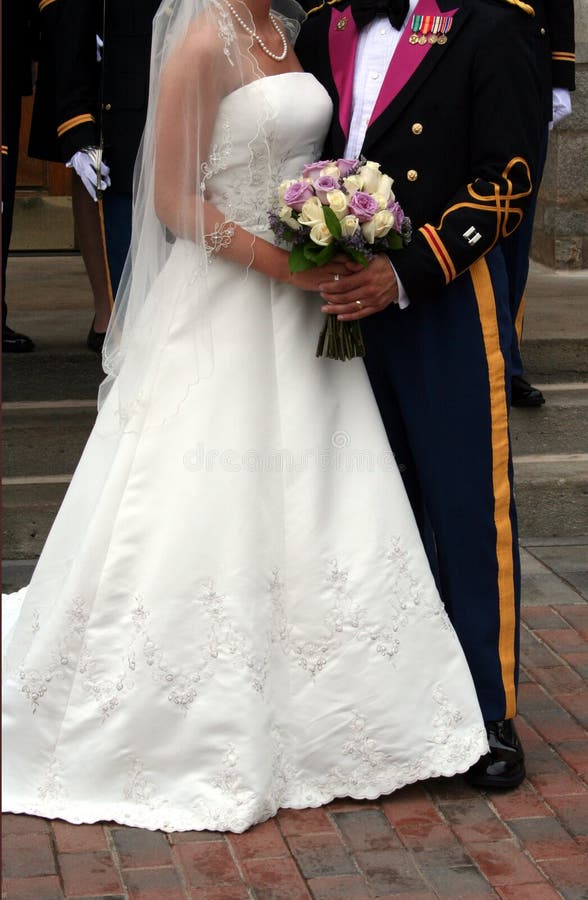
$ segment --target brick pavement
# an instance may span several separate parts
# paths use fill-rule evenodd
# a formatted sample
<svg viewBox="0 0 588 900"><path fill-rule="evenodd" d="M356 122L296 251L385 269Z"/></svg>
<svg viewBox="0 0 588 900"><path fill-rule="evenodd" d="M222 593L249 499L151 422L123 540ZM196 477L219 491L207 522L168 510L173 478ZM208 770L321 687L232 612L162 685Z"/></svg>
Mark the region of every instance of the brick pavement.
<svg viewBox="0 0 588 900"><path fill-rule="evenodd" d="M373 802L338 801L318 810L288 811L240 836L192 832L169 835L113 825L74 825L24 816L3 816L3 896L8 900L221 900L303 900L362 900L401 897L405 900L499 897L510 900L588 899L588 539L523 542L524 596L519 730L527 753L528 779L516 792L484 794L468 787L462 778L432 780Z"/></svg>

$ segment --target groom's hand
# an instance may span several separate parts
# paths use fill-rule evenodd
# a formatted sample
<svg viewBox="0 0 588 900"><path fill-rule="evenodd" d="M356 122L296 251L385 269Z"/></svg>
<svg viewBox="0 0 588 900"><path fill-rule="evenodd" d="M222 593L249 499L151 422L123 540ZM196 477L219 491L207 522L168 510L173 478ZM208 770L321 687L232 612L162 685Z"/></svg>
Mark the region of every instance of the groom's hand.
<svg viewBox="0 0 588 900"><path fill-rule="evenodd" d="M341 275L338 280L325 281L319 285L321 296L327 303L322 308L323 312L337 316L340 321L350 321L367 317L384 309L398 300L398 285L394 271L387 257L379 253L369 263L367 267L352 263L348 267L348 274Z"/></svg>

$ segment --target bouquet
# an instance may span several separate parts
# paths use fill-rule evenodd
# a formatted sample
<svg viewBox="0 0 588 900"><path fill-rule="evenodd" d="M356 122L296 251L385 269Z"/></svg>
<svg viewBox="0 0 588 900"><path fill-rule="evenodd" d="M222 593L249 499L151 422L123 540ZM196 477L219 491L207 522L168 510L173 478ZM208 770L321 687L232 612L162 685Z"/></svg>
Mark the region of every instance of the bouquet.
<svg viewBox="0 0 588 900"><path fill-rule="evenodd" d="M290 246L289 267L292 273L325 264L340 252L366 266L376 253L403 247L411 238L411 224L392 193L393 179L380 171L380 164L368 160L340 159L335 161L320 161L304 166L300 179L281 182L278 189L280 211L270 213L270 225L278 242ZM343 322L328 314L318 342L316 355L343 360L366 354L359 321Z"/></svg>

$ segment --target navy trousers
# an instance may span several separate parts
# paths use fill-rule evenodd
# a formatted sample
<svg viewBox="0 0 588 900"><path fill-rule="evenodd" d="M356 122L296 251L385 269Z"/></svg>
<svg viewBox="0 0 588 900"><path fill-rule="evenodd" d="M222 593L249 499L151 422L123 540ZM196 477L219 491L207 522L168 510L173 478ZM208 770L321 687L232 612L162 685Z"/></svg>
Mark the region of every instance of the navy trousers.
<svg viewBox="0 0 588 900"><path fill-rule="evenodd" d="M132 226L132 194L114 191L110 188L103 193L103 206L108 263L113 294L115 296L118 289L124 265L130 246Z"/></svg>
<svg viewBox="0 0 588 900"><path fill-rule="evenodd" d="M428 550L444 602L468 660L485 720L492 721L515 716L518 666L520 574L508 420L512 328L505 263L500 248L496 248L439 294L401 310L395 305L361 322L367 346L366 365L383 420Z"/></svg>
<svg viewBox="0 0 588 900"><path fill-rule="evenodd" d="M546 127L542 142L535 186L531 200L521 224L513 234L503 242L502 247L506 263L509 285L509 302L514 329L511 352L511 375L515 376L523 374L523 364L521 356L521 347L525 304L524 300L529 268L529 262L537 200L546 158L549 132Z"/></svg>

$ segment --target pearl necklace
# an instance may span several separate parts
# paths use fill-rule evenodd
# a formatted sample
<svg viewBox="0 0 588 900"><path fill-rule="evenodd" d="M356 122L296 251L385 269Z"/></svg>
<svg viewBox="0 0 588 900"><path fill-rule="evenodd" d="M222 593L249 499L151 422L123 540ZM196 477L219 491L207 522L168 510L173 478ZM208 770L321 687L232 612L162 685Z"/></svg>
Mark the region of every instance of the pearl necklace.
<svg viewBox="0 0 588 900"><path fill-rule="evenodd" d="M259 45L262 50L269 57L279 62L283 61L286 57L288 48L286 39L284 33L279 25L277 20L272 12L269 14L271 22L281 40L282 45L282 49L280 53L275 53L268 48L262 39L257 33L255 29L251 29L248 25L237 12L229 0L224 0L227 6L237 21L242 27Z"/></svg>

